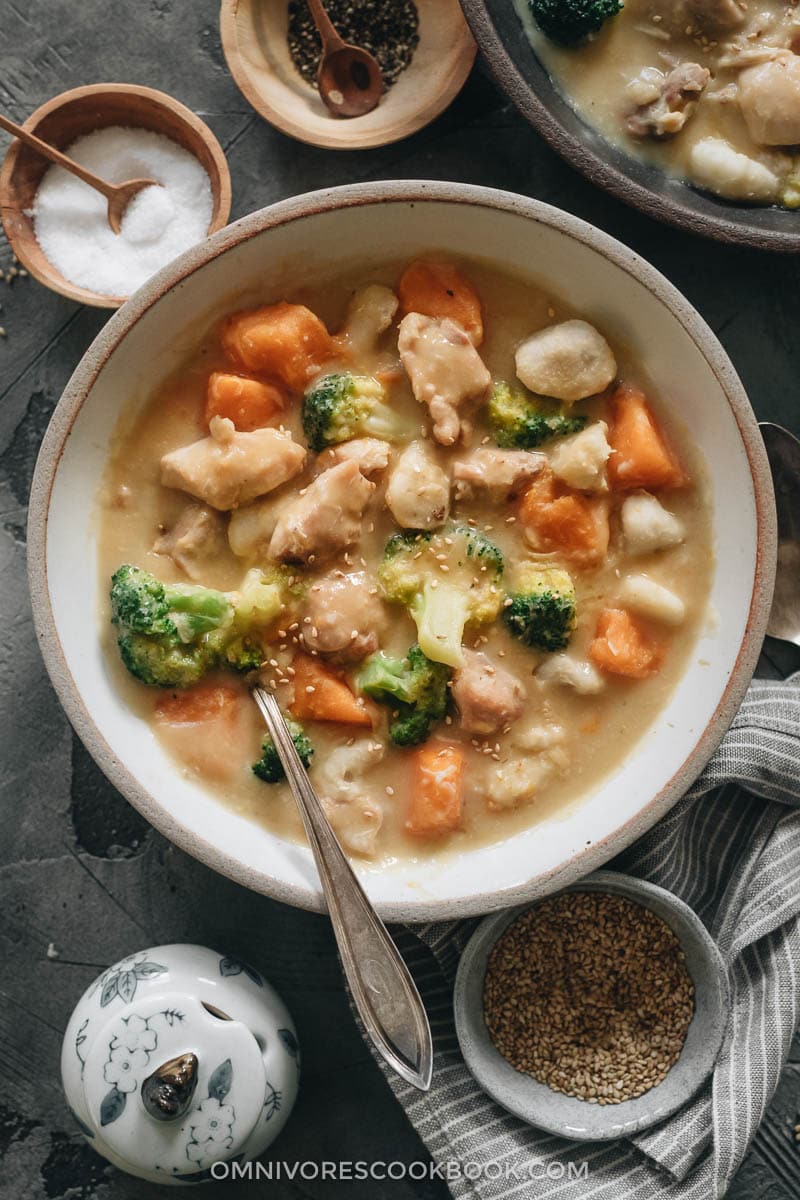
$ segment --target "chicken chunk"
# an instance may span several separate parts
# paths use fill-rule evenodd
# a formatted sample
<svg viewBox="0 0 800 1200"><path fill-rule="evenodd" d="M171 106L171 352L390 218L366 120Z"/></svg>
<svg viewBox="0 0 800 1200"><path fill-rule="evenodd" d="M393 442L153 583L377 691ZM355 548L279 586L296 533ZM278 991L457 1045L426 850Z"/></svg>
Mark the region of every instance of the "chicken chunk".
<svg viewBox="0 0 800 1200"><path fill-rule="evenodd" d="M359 289L353 297L348 308L344 326L337 336L337 341L355 356L361 356L373 350L381 335L388 329L395 317L399 306L399 300L393 291L384 285L370 284Z"/></svg>
<svg viewBox="0 0 800 1200"><path fill-rule="evenodd" d="M635 555L646 554L678 545L684 540L685 533L683 525L675 515L664 508L658 499L646 492L637 492L626 498L621 508L621 520L625 546L628 552Z"/></svg>
<svg viewBox="0 0 800 1200"><path fill-rule="evenodd" d="M317 467L320 472L345 461L355 461L363 475L370 477L380 473L388 467L391 450L389 443L377 438L365 437L355 439L330 447L321 453L317 459Z"/></svg>
<svg viewBox="0 0 800 1200"><path fill-rule="evenodd" d="M382 809L370 794L376 790L368 784L368 772L382 760L385 752L383 744L373 738L362 738L350 746L340 746L327 755L322 765L312 770L312 777L327 816L345 849L351 853L369 856L375 853L377 836L383 821Z"/></svg>
<svg viewBox="0 0 800 1200"><path fill-rule="evenodd" d="M414 441L404 450L391 473L386 493L386 504L399 526L409 529L431 530L444 524L449 514L450 498L450 480L448 475L437 462L433 448L426 441Z"/></svg>
<svg viewBox="0 0 800 1200"><path fill-rule="evenodd" d="M571 687L580 695L595 695L605 688L605 679L590 662L577 659L567 653L557 653L549 656L536 671L536 679L546 683L550 682Z"/></svg>
<svg viewBox="0 0 800 1200"><path fill-rule="evenodd" d="M319 654L333 657L343 663L357 662L378 649L379 635L386 622L385 612L374 582L365 572L346 573L337 570L314 582L308 590L301 636L306 648Z"/></svg>
<svg viewBox="0 0 800 1200"><path fill-rule="evenodd" d="M167 556L192 580L202 580L208 562L226 552L225 522L218 512L204 505L192 503L184 508L173 526L162 533L154 543L153 550L158 554Z"/></svg>
<svg viewBox="0 0 800 1200"><path fill-rule="evenodd" d="M301 471L306 459L306 449L293 441L290 435L271 428L264 428L249 432L238 432L228 418L214 417L210 424L210 436L192 444L167 453L161 458L161 482L163 486L182 490L218 510L230 510L278 488Z"/></svg>
<svg viewBox="0 0 800 1200"><path fill-rule="evenodd" d="M470 453L468 457L453 464L456 499L467 500L483 497L494 503L501 503L516 496L527 482L540 471L547 461L544 455L527 451L504 450L487 447L480 447Z"/></svg>
<svg viewBox="0 0 800 1200"><path fill-rule="evenodd" d="M690 173L699 185L722 197L750 202L769 202L777 199L781 188L781 182L777 175L766 165L736 150L723 138L709 136L701 139L692 147L690 158Z"/></svg>
<svg viewBox="0 0 800 1200"><path fill-rule="evenodd" d="M606 465L611 453L611 447L607 439L608 427L605 422L599 420L580 432L560 440L550 454L549 461L554 474L569 486L580 491L608 491Z"/></svg>
<svg viewBox="0 0 800 1200"><path fill-rule="evenodd" d="M700 27L701 31L718 35L731 32L739 28L744 24L747 14L746 4L741 0L684 0L685 17L681 19L680 28L684 28L684 22L686 17ZM674 5L674 0L670 0L670 8L681 7Z"/></svg>
<svg viewBox="0 0 800 1200"><path fill-rule="evenodd" d="M684 34L687 29L715 36L731 33L743 25L747 15L744 0L651 0L650 8L652 17L679 34Z"/></svg>
<svg viewBox="0 0 800 1200"><path fill-rule="evenodd" d="M269 556L288 563L321 562L356 543L360 537L363 513L375 489L375 484L367 480L352 460L331 468L320 475L295 499L282 510L269 545Z"/></svg>
<svg viewBox="0 0 800 1200"><path fill-rule="evenodd" d="M452 686L452 696L459 710L461 727L467 733L479 736L493 735L509 727L522 713L526 697L524 686L511 672L497 665L483 652L464 650L465 664L456 672Z"/></svg>
<svg viewBox="0 0 800 1200"><path fill-rule="evenodd" d="M410 380L415 397L421 403L427 404L433 423L433 436L441 445L453 445L459 438L462 428L462 412L467 406L484 398L491 384L491 377L465 330L452 320L431 318L417 313L409 313L401 322L398 343L401 360Z"/></svg>
<svg viewBox="0 0 800 1200"><path fill-rule="evenodd" d="M741 110L751 136L755 142L770 146L788 146L800 143L800 56L788 52L773 60L741 72L739 83L739 97Z"/></svg>
<svg viewBox="0 0 800 1200"><path fill-rule="evenodd" d="M663 140L673 136L683 129L695 110L697 102L705 89L711 77L709 70L696 63L681 63L665 74L654 68L646 68L628 90L628 94L636 103L636 107L626 120L626 128L631 135L638 138L652 137L657 140Z"/></svg>
<svg viewBox="0 0 800 1200"><path fill-rule="evenodd" d="M683 600L671 590L644 575L627 575L620 586L619 599L623 605L643 615L670 625L677 626L684 621L686 614L686 606Z"/></svg>
<svg viewBox="0 0 800 1200"><path fill-rule="evenodd" d="M602 392L611 384L617 373L616 360L607 342L593 326L582 320L571 320L538 331L521 343L516 352L516 372L521 382L536 394L557 399L568 405Z"/></svg>

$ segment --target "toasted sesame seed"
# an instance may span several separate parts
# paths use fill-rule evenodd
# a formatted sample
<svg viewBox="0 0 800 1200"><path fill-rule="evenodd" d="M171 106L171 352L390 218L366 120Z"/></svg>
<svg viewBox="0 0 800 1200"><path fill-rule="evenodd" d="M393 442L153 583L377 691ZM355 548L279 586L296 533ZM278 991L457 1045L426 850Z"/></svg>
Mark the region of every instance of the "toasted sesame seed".
<svg viewBox="0 0 800 1200"><path fill-rule="evenodd" d="M555 1091L601 1105L616 1104L643 1094L662 1081L679 1057L694 1010L694 990L680 942L670 928L651 911L617 894L565 892L528 910L505 931L490 953L484 988L484 1012L488 1030L499 1052L520 1072L529 1074Z"/></svg>

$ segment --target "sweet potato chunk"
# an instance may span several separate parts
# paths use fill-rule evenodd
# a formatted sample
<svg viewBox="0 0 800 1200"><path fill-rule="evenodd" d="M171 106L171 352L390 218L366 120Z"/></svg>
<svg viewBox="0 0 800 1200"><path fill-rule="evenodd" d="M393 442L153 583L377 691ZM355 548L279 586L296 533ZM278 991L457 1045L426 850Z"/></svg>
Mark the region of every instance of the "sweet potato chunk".
<svg viewBox="0 0 800 1200"><path fill-rule="evenodd" d="M616 490L676 488L686 485L686 477L657 424L642 392L632 387L619 387L612 398L612 418L608 439L613 451L607 464L611 487Z"/></svg>
<svg viewBox="0 0 800 1200"><path fill-rule="evenodd" d="M220 337L225 353L234 365L247 371L277 379L290 392L301 393L312 377L317 374L325 363L336 355L336 345L321 320L305 306L281 302L276 304L235 313L222 323Z"/></svg>
<svg viewBox="0 0 800 1200"><path fill-rule="evenodd" d="M160 696L153 712L161 738L183 766L200 778L213 780L231 786L241 775L242 765L258 744L254 735L251 705L245 702L242 694L230 686L204 682L190 689Z"/></svg>
<svg viewBox="0 0 800 1200"><path fill-rule="evenodd" d="M423 746L414 752L412 781L405 827L408 832L416 836L427 837L440 836L452 832L459 827L462 818L463 802L462 780L464 765L464 753L458 745L432 742Z"/></svg>
<svg viewBox="0 0 800 1200"><path fill-rule="evenodd" d="M306 655L298 655L293 662L295 672L294 679L295 697L290 711L298 720L309 719L368 727L372 727L372 718L363 700L355 697L345 682L317 659Z"/></svg>
<svg viewBox="0 0 800 1200"><path fill-rule="evenodd" d="M223 720L233 722L239 703L239 694L233 687L204 683L189 689L159 696L155 711L157 718L161 721L172 724L194 724L209 721Z"/></svg>
<svg viewBox="0 0 800 1200"><path fill-rule="evenodd" d="M230 419L238 431L248 432L263 427L283 408L284 398L280 390L272 384L232 373L214 372L209 377L205 410L206 426L216 416Z"/></svg>
<svg viewBox="0 0 800 1200"><path fill-rule="evenodd" d="M603 498L590 498L572 490L557 479L549 467L544 467L526 489L520 501L519 513L526 540L538 552L557 552L578 565L592 565L601 561L607 552L609 539L608 506Z"/></svg>
<svg viewBox="0 0 800 1200"><path fill-rule="evenodd" d="M416 312L434 318L449 318L464 327L475 347L483 342L483 320L480 300L471 283L451 264L437 261L417 260L409 265L402 275L398 288L402 313Z"/></svg>
<svg viewBox="0 0 800 1200"><path fill-rule="evenodd" d="M608 609L601 610L598 618L595 638L589 647L589 657L596 666L609 673L629 678L641 679L655 673L661 664L663 655L661 646L650 637L641 626L625 609Z"/></svg>

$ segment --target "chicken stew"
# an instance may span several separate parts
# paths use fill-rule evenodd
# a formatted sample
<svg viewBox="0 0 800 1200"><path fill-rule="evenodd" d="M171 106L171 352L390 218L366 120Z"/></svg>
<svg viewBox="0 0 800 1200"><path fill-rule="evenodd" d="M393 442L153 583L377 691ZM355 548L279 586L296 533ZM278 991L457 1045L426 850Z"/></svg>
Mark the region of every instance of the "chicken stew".
<svg viewBox="0 0 800 1200"><path fill-rule="evenodd" d="M572 106L608 139L719 196L739 202L800 208L800 5L791 0L639 0L594 0L588 4L567 0L516 0L519 12L539 56Z"/></svg>
<svg viewBox="0 0 800 1200"><path fill-rule="evenodd" d="M289 838L302 837L299 816L247 685L257 679L276 693L327 813L348 852L379 862L497 841L573 803L621 761L662 709L685 666L703 621L712 570L709 499L699 454L649 384L645 368L589 322L526 281L498 274L478 262L452 263L432 257L406 265L389 265L229 316L210 332L184 367L119 428L99 498L100 562L109 659L123 693L184 771L236 809Z"/></svg>

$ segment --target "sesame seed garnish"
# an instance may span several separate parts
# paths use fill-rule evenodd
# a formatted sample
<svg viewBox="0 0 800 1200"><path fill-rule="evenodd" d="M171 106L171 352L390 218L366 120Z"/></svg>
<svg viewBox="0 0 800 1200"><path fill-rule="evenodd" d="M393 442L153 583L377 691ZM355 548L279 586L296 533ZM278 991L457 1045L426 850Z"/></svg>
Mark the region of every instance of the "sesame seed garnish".
<svg viewBox="0 0 800 1200"><path fill-rule="evenodd" d="M648 909L616 894L574 891L562 893L528 910L508 927L490 953L484 988L484 1016L494 1045L516 1070L529 1074L556 1091L599 1105L620 1103L643 1094L663 1080L680 1055L694 1010L694 989L679 940L665 922Z"/></svg>

